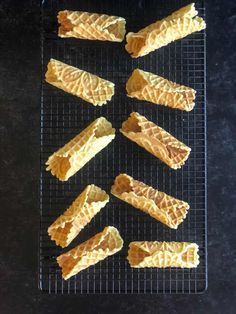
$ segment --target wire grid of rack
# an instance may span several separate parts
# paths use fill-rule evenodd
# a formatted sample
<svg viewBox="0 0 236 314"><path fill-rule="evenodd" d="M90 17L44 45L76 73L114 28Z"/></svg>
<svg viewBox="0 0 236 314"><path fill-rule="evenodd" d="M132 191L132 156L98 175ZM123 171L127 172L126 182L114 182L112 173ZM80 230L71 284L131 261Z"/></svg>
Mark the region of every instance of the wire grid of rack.
<svg viewBox="0 0 236 314"><path fill-rule="evenodd" d="M135 31L167 15L189 2L181 0L119 1L112 0L94 1L65 1L45 0L42 6L42 90L41 113L41 168L40 191L41 224L40 237L40 270L39 275L40 287L43 291L56 294L97 293L198 293L205 290L207 282L206 213L206 115L205 92L205 32L195 33L158 50L142 58L132 59L124 49L124 43L117 43L57 38L57 11L65 9L80 10L122 16L127 19L127 31ZM58 248L47 234L47 228L71 203L87 184L96 184L109 192L114 179L119 173L126 173L173 196L188 202L191 208L187 217L177 230L172 230L147 215L112 196L107 206L94 218L71 244L67 249ZM45 163L48 157L77 134L96 118L104 115L117 130L115 140L77 173L66 182L60 182L45 170ZM134 143L122 136L118 130L123 122L132 111L137 111L159 125L192 148L189 159L181 170L173 170ZM190 86L197 90L196 105L194 110L188 113L129 98L126 96L125 85L128 78L135 67L158 74L176 82ZM131 269L126 259L129 242L142 240L183 241L197 242L200 249L200 265L195 269ZM44 80L47 64L51 57L98 75L115 83L115 94L112 101L102 107L96 107L49 85ZM56 261L57 256L84 241L103 229L106 225L112 225L118 228L124 240L124 246L122 251L64 281ZM200 16L205 17L204 2L199 0L196 4Z"/></svg>

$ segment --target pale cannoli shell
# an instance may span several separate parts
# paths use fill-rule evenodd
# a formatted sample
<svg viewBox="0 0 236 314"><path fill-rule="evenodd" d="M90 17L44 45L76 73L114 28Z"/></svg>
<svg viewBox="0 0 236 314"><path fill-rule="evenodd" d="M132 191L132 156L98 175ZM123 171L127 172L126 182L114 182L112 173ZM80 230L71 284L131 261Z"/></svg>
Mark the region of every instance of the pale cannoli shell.
<svg viewBox="0 0 236 314"><path fill-rule="evenodd" d="M161 160L165 163L170 167L174 169L180 168L185 162L188 159L191 149L163 129L152 122L148 120L143 116L136 112L132 112L130 116L122 125L120 132L125 136L136 143Z"/></svg>
<svg viewBox="0 0 236 314"><path fill-rule="evenodd" d="M155 74L137 69L135 69L126 84L127 96L141 100L152 102L152 103L167 106L174 109L179 109L185 111L190 111L194 108L195 104L196 91L189 87L175 83Z"/></svg>
<svg viewBox="0 0 236 314"><path fill-rule="evenodd" d="M95 75L85 71L69 65L54 59L50 59L45 77L46 81L52 85L67 92L79 97L95 106L101 106L111 99L114 94L114 83L101 78Z"/></svg>
<svg viewBox="0 0 236 314"><path fill-rule="evenodd" d="M131 267L139 268L150 267L164 268L168 267L189 268L194 268L198 266L199 262L198 245L194 243L182 242L160 242L156 241L152 242L144 241L142 242L132 242L129 244L128 259Z"/></svg>
<svg viewBox="0 0 236 314"><path fill-rule="evenodd" d="M80 232L92 219L107 203L109 200L109 196L105 191L98 187L92 184L87 186L84 190L75 200L67 210L60 216L56 220L48 229L48 233L51 239L55 241L57 245L64 247L68 246L71 242Z"/></svg>
<svg viewBox="0 0 236 314"><path fill-rule="evenodd" d="M107 257L116 253L122 249L123 245L123 241L120 235L118 230L114 227L108 225L102 232L97 234L91 238L68 252L61 255L57 258L57 262L62 269L62 275L65 280L76 274L82 270L87 268L92 265L94 265Z"/></svg>
<svg viewBox="0 0 236 314"><path fill-rule="evenodd" d="M63 38L66 37L73 37L82 39L95 40L108 41L119 42L123 41L126 30L125 31L125 26L126 22L124 18L115 16L111 16L103 14L92 13L79 11L73 11L66 10L58 12L58 23L61 24L58 31L58 36Z"/></svg>
<svg viewBox="0 0 236 314"><path fill-rule="evenodd" d="M189 208L189 204L157 190L147 185L142 182L136 180L129 176L125 174L121 174L116 177L114 184L112 187L111 192L113 195L139 209L150 215L152 217L166 225L171 228L176 229L178 228L179 224L181 224L186 217Z"/></svg>
<svg viewBox="0 0 236 314"><path fill-rule="evenodd" d="M49 157L46 163L47 167L46 170L51 171L52 175L55 175L58 179L62 181L66 181L86 164L90 160L99 152L104 148L114 139L115 135L115 130L112 126L110 122L105 119L104 117L100 117L93 122L85 129L64 146L54 153Z"/></svg>
<svg viewBox="0 0 236 314"><path fill-rule="evenodd" d="M185 37L195 32L200 31L206 28L206 23L201 17L197 16L198 12L195 8L195 4L193 3L186 6L171 14L171 15L148 26L136 33L129 32L126 36L127 43L125 47L127 51L131 54L131 57L135 58L146 55L151 52L164 46L174 41Z"/></svg>

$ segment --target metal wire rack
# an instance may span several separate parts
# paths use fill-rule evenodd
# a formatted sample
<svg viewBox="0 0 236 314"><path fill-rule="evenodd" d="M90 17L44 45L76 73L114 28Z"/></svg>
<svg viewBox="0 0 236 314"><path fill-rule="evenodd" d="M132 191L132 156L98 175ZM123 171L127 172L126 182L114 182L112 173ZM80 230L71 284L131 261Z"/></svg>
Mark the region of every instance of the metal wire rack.
<svg viewBox="0 0 236 314"><path fill-rule="evenodd" d="M205 91L205 32L199 32L164 47L142 58L132 59L124 49L124 43L117 43L79 40L75 39L62 39L57 37L57 12L63 9L82 10L126 17L128 31L136 31L145 26L187 4L184 0L117 1L113 0L93 1L66 1L44 0L42 7L42 90L41 113L41 161L40 196L41 223L40 240L40 269L39 276L40 288L47 293L62 294L95 293L198 293L205 290L207 283L206 210L206 114ZM108 205L104 208L66 249L58 248L47 234L47 228L71 203L87 184L94 183L109 192L115 176L124 172L171 195L189 202L191 209L186 219L177 230L172 230L147 215L112 196ZM117 130L116 139L67 182L60 182L45 170L45 163L49 155L62 146L96 118L104 115ZM150 154L121 135L118 131L122 123L132 111L137 111L160 126L191 147L192 151L186 165L178 171L172 170ZM125 86L127 79L134 68L140 68L192 87L197 90L196 106L194 110L188 113L170 109L126 97ZM195 269L131 269L126 259L129 242L136 240L196 241L200 248L200 265ZM115 83L115 94L111 102L100 108L94 107L80 99L65 93L47 84L44 79L47 63L51 57L96 74ZM77 245L103 229L106 225L112 225L118 228L125 242L122 251L87 269L67 281L63 280L55 258L63 252ZM205 17L204 1L197 1L196 5L200 16Z"/></svg>

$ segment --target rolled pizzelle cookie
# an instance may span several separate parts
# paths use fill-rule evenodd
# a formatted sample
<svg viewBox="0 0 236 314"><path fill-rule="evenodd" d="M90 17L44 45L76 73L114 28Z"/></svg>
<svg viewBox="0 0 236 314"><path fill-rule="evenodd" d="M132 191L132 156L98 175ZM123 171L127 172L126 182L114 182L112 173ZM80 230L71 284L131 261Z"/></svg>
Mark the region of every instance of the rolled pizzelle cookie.
<svg viewBox="0 0 236 314"><path fill-rule="evenodd" d="M126 30L125 31L125 26L126 22L124 18L115 16L111 16L103 14L92 13L79 11L73 11L66 10L58 12L58 23L61 24L58 31L58 36L63 38L68 37L73 37L83 39L95 40L108 41L119 42L123 41Z"/></svg>
<svg viewBox="0 0 236 314"><path fill-rule="evenodd" d="M131 54L131 57L135 58L146 55L151 52L164 46L174 41L185 37L196 31L200 31L206 28L206 23L201 17L197 16L198 12L195 8L195 4L193 3L184 7L173 13L169 16L150 25L140 30L139 32L135 33L130 32L126 36L127 43L125 47L127 51Z"/></svg>
<svg viewBox="0 0 236 314"><path fill-rule="evenodd" d="M95 75L85 71L69 65L54 59L50 59L45 77L47 82L56 87L83 99L84 100L96 106L101 106L111 99L114 94L114 83L101 78Z"/></svg>
<svg viewBox="0 0 236 314"><path fill-rule="evenodd" d="M164 268L168 267L189 268L193 268L197 267L199 263L198 246L196 243L182 242L160 242L156 241L152 242L144 241L142 242L131 242L129 245L128 257L127 258L129 262L131 267L139 268L150 267Z"/></svg>
<svg viewBox="0 0 236 314"><path fill-rule="evenodd" d="M120 235L118 230L114 227L108 225L102 232L97 234L88 240L84 242L68 252L61 255L57 257L57 261L59 265L62 269L62 275L65 280L76 274L82 270L87 268L92 265L94 265L107 257L116 253L122 249L123 245L123 240Z"/></svg>
<svg viewBox="0 0 236 314"><path fill-rule="evenodd" d="M67 210L60 216L56 220L48 229L48 233L51 239L55 241L57 245L64 247L68 246L71 242L80 232L92 219L109 201L109 196L105 191L98 187L92 184L87 186L84 190L75 200Z"/></svg>
<svg viewBox="0 0 236 314"><path fill-rule="evenodd" d="M112 126L110 122L105 119L104 117L100 117L93 122L86 128L69 142L49 157L46 163L47 167L46 170L51 171L52 175L55 175L58 179L62 181L66 181L86 164L90 160L99 152L104 148L114 139L115 135L115 130Z"/></svg>
<svg viewBox="0 0 236 314"><path fill-rule="evenodd" d="M189 204L157 190L125 174L121 174L116 177L114 184L112 187L111 192L113 195L122 200L143 211L164 224L173 229L177 229L179 225L186 217L189 208Z"/></svg>
<svg viewBox="0 0 236 314"><path fill-rule="evenodd" d="M178 109L186 111L190 111L194 108L195 104L196 91L189 87L175 83L155 74L137 69L135 69L127 82L126 87L128 97L135 98L170 107L171 108Z"/></svg>
<svg viewBox="0 0 236 314"><path fill-rule="evenodd" d="M120 132L125 136L136 143L161 160L165 163L170 167L174 169L180 168L185 162L188 159L191 149L163 129L152 122L148 120L143 116L136 112L132 112L130 116L122 125Z"/></svg>

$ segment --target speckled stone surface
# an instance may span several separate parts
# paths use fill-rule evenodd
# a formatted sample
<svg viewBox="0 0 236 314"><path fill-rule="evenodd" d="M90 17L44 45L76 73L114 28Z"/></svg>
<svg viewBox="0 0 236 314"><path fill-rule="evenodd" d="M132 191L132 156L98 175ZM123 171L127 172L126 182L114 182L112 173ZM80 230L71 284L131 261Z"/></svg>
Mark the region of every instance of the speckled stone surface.
<svg viewBox="0 0 236 314"><path fill-rule="evenodd" d="M40 1L21 1L5 0L0 2L0 115L1 165L0 176L1 210L0 226L1 231L0 266L0 314L20 313L26 314L37 313L43 314L54 313L133 313L139 314L164 313L235 313L236 301L236 272L235 268L236 244L236 196L235 192L236 158L236 97L235 78L236 68L235 64L236 54L236 1L207 1L207 97L208 119L208 237L209 283L208 291L201 295L180 295L156 296L152 295L140 296L105 295L95 296L45 296L38 290L37 267L39 214L38 205L39 149L40 93Z"/></svg>

